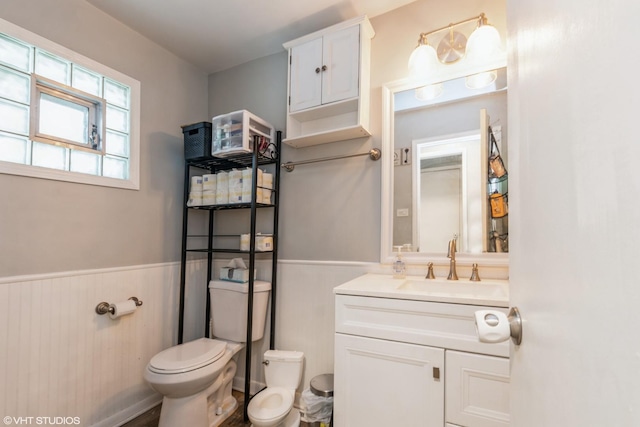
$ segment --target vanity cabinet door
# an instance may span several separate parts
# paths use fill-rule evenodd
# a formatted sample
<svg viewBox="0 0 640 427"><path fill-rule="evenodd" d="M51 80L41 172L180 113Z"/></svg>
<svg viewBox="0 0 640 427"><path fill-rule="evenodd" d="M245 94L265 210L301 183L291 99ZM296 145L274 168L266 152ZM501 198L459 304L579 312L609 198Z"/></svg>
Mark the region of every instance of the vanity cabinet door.
<svg viewBox="0 0 640 427"><path fill-rule="evenodd" d="M499 427L508 426L510 421L509 403L509 359L505 358L452 351L446 351L446 422L461 426L474 427Z"/></svg>
<svg viewBox="0 0 640 427"><path fill-rule="evenodd" d="M334 414L335 426L340 427L383 427L394 426L411 427L444 426L444 350L425 346L347 335L337 333L335 337Z"/></svg>

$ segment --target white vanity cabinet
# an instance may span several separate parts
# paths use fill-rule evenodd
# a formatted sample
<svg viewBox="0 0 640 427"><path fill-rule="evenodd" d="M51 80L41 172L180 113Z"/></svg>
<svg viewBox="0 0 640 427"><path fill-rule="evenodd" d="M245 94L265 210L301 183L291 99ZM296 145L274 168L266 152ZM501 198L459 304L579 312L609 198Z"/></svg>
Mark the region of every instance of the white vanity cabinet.
<svg viewBox="0 0 640 427"><path fill-rule="evenodd" d="M478 341L474 323L474 312L488 307L473 305L349 295L338 287L336 293L334 404L334 422L337 427L379 426L400 425L404 427L444 426L451 427L500 427L509 425L509 348L507 343L487 344ZM505 307L490 307L506 312Z"/></svg>
<svg viewBox="0 0 640 427"><path fill-rule="evenodd" d="M371 135L367 129L369 120L369 96L370 40L373 36L373 30L367 18L363 16L330 27L284 44L289 53L287 130L284 143L297 147L301 147Z"/></svg>

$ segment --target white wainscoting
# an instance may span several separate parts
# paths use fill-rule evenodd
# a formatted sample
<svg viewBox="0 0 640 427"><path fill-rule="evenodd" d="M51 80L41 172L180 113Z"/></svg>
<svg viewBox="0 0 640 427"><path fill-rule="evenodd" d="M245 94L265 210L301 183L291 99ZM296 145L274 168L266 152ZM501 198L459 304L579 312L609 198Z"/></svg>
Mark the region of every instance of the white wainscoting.
<svg viewBox="0 0 640 427"><path fill-rule="evenodd" d="M142 376L147 363L156 353L175 344L177 335L178 299L180 263L174 262L160 264L4 278L0 278L0 415L16 417L79 417L82 426L109 427L120 425L160 402L162 398L148 387ZM314 375L333 372L334 326L334 301L333 288L362 274L381 269L378 264L353 262L280 260L278 266L276 349L304 351L305 355L304 375L299 390L307 388ZM203 336L206 283L206 259L188 262L185 327L185 342ZM127 300L133 295L144 302L134 313L116 320L95 314L95 307L100 301L114 302ZM263 384L262 354L268 347L269 327L264 340L254 343L252 362L252 391L258 391ZM243 391L244 373L244 350L240 355L234 386ZM259 279L269 280L272 262L260 260L257 265ZM218 259L214 264L214 274L224 262Z"/></svg>
<svg viewBox="0 0 640 427"><path fill-rule="evenodd" d="M305 363L303 377L299 390L308 389L310 380L316 375L334 372L335 302L333 288L368 272L380 270L380 265L376 263L354 262L280 260L278 264L278 286L276 304L276 349L302 351L305 355Z"/></svg>
<svg viewBox="0 0 640 427"><path fill-rule="evenodd" d="M152 355L176 343L177 335L178 297L180 266L179 262L150 265L5 278L0 279L0 415L15 417L79 417L81 426L114 426L122 423L160 402L161 398L148 387L141 375ZM190 339L203 335L204 304L202 298L191 297L186 300L185 338ZM133 295L144 302L133 314L115 320L96 314L95 307L100 301L115 302L127 300ZM206 261L189 261L187 286L201 285L206 281Z"/></svg>

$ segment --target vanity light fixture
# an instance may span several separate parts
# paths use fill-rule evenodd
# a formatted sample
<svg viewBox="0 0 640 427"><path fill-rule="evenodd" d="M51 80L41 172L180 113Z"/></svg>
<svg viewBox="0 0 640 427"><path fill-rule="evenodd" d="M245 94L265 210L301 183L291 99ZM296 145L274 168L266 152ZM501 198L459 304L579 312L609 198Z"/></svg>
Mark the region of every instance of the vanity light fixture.
<svg viewBox="0 0 640 427"><path fill-rule="evenodd" d="M487 18L483 12L478 16L460 21L432 31L420 34L417 46L412 53L409 59L409 70L410 78L417 80L423 79L436 72L438 68L464 60L471 69L476 64L480 65L488 59L500 53L502 49L500 36L496 28L487 23ZM495 70L471 75L466 78L466 85L473 90L487 86L496 80L497 72ZM421 99L427 96L436 97L440 95L435 87L423 87L416 90L416 98ZM463 33L454 30L458 27L473 22L477 22L477 27L467 39ZM437 50L429 44L428 37L448 29L446 34L439 43Z"/></svg>

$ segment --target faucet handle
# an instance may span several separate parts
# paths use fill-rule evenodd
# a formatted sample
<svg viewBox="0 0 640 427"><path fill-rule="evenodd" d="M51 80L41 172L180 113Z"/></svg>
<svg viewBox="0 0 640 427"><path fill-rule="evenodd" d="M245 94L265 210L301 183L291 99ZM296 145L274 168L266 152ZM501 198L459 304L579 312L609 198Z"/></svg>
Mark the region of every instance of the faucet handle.
<svg viewBox="0 0 640 427"><path fill-rule="evenodd" d="M473 264L472 265L472 274L470 278L470 281L481 281L478 271L478 265L479 264L475 263Z"/></svg>
<svg viewBox="0 0 640 427"><path fill-rule="evenodd" d="M435 276L433 270L433 262L429 262L428 265L428 270L427 274L425 278L428 279L435 279Z"/></svg>

